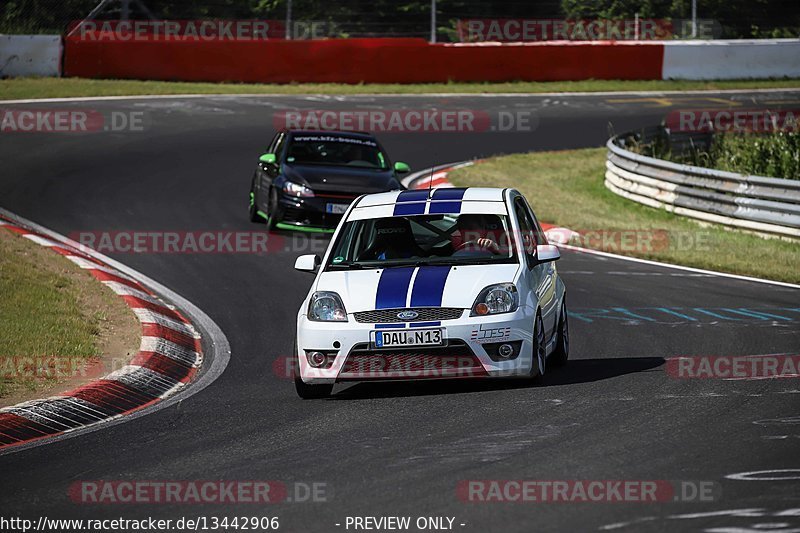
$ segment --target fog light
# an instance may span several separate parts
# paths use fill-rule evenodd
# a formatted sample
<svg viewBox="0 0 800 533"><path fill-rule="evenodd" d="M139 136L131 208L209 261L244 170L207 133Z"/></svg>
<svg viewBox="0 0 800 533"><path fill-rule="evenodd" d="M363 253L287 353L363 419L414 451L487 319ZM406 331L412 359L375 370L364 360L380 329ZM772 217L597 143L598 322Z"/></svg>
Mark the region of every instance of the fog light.
<svg viewBox="0 0 800 533"><path fill-rule="evenodd" d="M498 355L503 358L508 358L512 356L514 352L513 346L509 344L501 344L498 349Z"/></svg>
<svg viewBox="0 0 800 533"><path fill-rule="evenodd" d="M505 362L516 359L520 355L522 343L522 340L509 340L509 341L494 343L485 343L481 345L493 362Z"/></svg>
<svg viewBox="0 0 800 533"><path fill-rule="evenodd" d="M323 366L326 361L326 357L323 353L319 352L311 352L307 354L307 359L310 365L315 368L319 368Z"/></svg>

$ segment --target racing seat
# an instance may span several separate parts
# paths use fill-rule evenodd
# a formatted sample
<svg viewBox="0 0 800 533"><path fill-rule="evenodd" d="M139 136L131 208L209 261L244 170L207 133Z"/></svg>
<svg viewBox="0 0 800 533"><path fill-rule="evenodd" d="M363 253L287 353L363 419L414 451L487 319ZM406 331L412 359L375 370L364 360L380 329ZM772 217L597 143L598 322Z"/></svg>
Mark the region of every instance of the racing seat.
<svg viewBox="0 0 800 533"><path fill-rule="evenodd" d="M414 257L423 257L424 253L417 243L412 232L410 223L407 219L400 217L377 219L374 231L375 237L372 243L359 255L358 260L404 259Z"/></svg>

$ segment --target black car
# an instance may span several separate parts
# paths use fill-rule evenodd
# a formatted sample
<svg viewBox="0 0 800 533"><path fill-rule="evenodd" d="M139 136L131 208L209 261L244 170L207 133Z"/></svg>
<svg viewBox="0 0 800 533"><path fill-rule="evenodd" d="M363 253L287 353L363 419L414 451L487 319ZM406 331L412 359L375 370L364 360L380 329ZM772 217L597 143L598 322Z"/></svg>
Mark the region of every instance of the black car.
<svg viewBox="0 0 800 533"><path fill-rule="evenodd" d="M332 232L351 202L362 194L405 189L397 177L410 171L409 165L401 162L392 163L374 135L368 133L296 130L281 130L273 138L266 153L261 156L251 184L249 215L252 222L267 222L269 228Z"/></svg>

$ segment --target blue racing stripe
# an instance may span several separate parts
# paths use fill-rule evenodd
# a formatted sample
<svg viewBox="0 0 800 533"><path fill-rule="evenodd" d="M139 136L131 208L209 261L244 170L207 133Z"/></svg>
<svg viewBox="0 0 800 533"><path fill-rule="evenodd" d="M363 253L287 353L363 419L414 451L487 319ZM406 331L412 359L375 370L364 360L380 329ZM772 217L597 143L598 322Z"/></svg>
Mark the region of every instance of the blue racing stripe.
<svg viewBox="0 0 800 533"><path fill-rule="evenodd" d="M427 266L419 268L412 291L410 303L411 307L426 307L430 306L437 307L441 305L442 301L444 287L451 268L450 266Z"/></svg>
<svg viewBox="0 0 800 533"><path fill-rule="evenodd" d="M396 268L385 268L381 274L377 290L375 309L401 308L406 307L406 298L410 281L414 271L414 267L400 267Z"/></svg>
<svg viewBox="0 0 800 533"><path fill-rule="evenodd" d="M415 202L423 202L427 200L429 192L428 190L407 190L400 193L396 199L396 203Z"/></svg>
<svg viewBox="0 0 800 533"><path fill-rule="evenodd" d="M459 214L462 206L462 202L448 201L441 201L437 202L431 202L430 205L429 214Z"/></svg>
<svg viewBox="0 0 800 533"><path fill-rule="evenodd" d="M431 200L457 200L461 201L466 191L466 188L441 188L435 190Z"/></svg>
<svg viewBox="0 0 800 533"><path fill-rule="evenodd" d="M438 321L433 321L435 322L423 322L413 323L409 324L411 328L429 327L436 326L440 326L442 322Z"/></svg>
<svg viewBox="0 0 800 533"><path fill-rule="evenodd" d="M419 215L424 214L425 207L429 192L428 190L408 190L400 193L397 198L393 214L394 216L415 215Z"/></svg>
<svg viewBox="0 0 800 533"><path fill-rule="evenodd" d="M461 202L466 191L466 188L447 188L443 189L437 189L432 196L432 201L430 205L429 212L431 214L460 213L461 209Z"/></svg>
<svg viewBox="0 0 800 533"><path fill-rule="evenodd" d="M407 202L405 203L397 203L394 207L393 216L422 215L425 213L426 202Z"/></svg>
<svg viewBox="0 0 800 533"><path fill-rule="evenodd" d="M392 329L405 328L405 324L404 323L394 324L387 324L381 323L383 324L376 324L375 327L377 329Z"/></svg>

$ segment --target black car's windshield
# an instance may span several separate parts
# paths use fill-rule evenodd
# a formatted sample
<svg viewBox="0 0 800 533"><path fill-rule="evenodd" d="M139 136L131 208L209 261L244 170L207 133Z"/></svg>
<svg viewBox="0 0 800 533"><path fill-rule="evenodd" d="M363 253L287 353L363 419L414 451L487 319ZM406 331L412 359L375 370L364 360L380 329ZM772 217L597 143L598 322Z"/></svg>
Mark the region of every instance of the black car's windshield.
<svg viewBox="0 0 800 533"><path fill-rule="evenodd" d="M349 221L343 227L327 266L328 270L352 269L409 265L449 264L455 265L507 263L517 262L507 216L495 214L453 214L449 215L429 215L401 216Z"/></svg>
<svg viewBox="0 0 800 533"><path fill-rule="evenodd" d="M376 142L369 139L330 135L295 135L290 142L285 162L291 164L318 165L326 165L358 167L384 170L388 168L388 161Z"/></svg>

